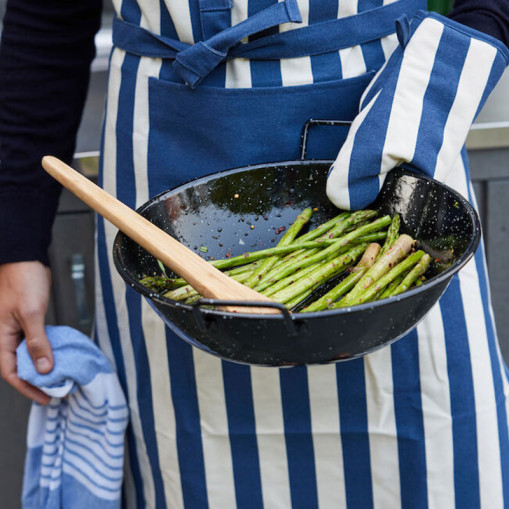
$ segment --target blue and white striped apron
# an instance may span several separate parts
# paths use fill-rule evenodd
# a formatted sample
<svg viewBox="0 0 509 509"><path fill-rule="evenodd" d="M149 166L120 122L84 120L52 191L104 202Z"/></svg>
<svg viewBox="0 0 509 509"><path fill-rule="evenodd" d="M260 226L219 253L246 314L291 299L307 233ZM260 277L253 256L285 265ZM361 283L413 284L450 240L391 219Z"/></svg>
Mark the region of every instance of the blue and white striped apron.
<svg viewBox="0 0 509 509"><path fill-rule="evenodd" d="M97 250L97 335L100 346L116 366L130 405L125 492L126 507L189 508L393 508L509 508L508 374L498 348L490 304L485 263L482 250L454 280L438 304L407 338L363 358L338 364L284 369L252 367L226 362L194 348L172 334L144 300L124 284L115 271L110 255L116 230L99 218ZM190 178L219 170L261 162L298 159L301 129L308 118L353 119L361 93L395 46L394 20L403 13L411 14L423 6L421 0L304 0L280 2L267 0L113 0L120 20L115 23L102 151L101 185L132 207L137 207L154 195ZM334 159L338 146L323 135L310 156ZM452 185L473 200L464 159ZM300 13L302 24L293 23Z"/></svg>

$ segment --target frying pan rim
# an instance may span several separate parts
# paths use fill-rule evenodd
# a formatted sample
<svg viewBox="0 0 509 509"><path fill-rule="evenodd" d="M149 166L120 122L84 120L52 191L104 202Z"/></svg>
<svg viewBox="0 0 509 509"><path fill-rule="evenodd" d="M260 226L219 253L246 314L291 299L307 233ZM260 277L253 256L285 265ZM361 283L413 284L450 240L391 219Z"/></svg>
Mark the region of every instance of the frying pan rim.
<svg viewBox="0 0 509 509"><path fill-rule="evenodd" d="M462 203L470 218L473 226L473 235L463 254L458 258L454 264L421 285L408 290L396 296L392 296L381 300L342 308L305 313L290 313L291 320L300 320L318 318L325 314L329 317L333 315L364 311L384 306L392 302L403 300L427 291L430 287L442 284L465 266L468 261L473 257L480 244L481 232L481 226L478 214L470 202L457 191L443 183L421 173L412 168L401 166L390 171L402 176L407 175L431 182L452 193L458 201ZM188 187L193 185L198 181L216 177L231 175L242 172L266 168L270 166L279 167L285 167L306 164L333 164L332 160L311 160L307 159L265 163L223 170L191 179L159 193L135 210L141 214L154 203L175 190L183 191ZM146 297L165 306L170 306L183 309L192 312L196 307L200 307L199 302L191 305L167 298L150 290L127 272L120 261L119 248L120 239L127 236L118 230L113 245L113 259L115 267L121 276L128 285ZM281 314L276 314L229 312L201 307L201 311L207 314L213 315L254 319L259 318L275 320L282 320L286 318Z"/></svg>

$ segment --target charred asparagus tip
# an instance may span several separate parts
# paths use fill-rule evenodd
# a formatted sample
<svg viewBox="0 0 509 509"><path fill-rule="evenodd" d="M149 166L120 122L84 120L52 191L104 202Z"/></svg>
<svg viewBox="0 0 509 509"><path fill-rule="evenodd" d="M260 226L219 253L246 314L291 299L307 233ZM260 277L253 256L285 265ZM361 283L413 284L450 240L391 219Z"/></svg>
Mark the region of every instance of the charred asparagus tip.
<svg viewBox="0 0 509 509"><path fill-rule="evenodd" d="M366 250L361 259L357 265L352 271L357 271L361 269L359 268L366 267L371 267L373 264L381 249L380 245L376 243L371 243Z"/></svg>

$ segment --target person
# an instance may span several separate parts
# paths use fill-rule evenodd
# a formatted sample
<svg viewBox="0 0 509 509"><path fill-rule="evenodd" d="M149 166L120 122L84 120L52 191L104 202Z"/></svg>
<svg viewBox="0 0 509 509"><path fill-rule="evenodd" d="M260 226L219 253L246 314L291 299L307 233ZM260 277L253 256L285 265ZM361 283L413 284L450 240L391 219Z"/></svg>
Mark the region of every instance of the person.
<svg viewBox="0 0 509 509"><path fill-rule="evenodd" d="M125 492L127 507L305 507L509 507L508 378L498 347L490 306L483 251L479 249L472 262L459 273L427 318L405 338L363 358L336 364L278 369L228 363L190 346L168 330L143 300L116 277L110 255L115 228L97 218L97 342L115 366L130 405ZM365 115L381 93L378 70L412 35L413 26L400 22L399 43L395 33L395 20L405 13L409 19L424 6L422 1L342 0L277 1L267 0L168 0L164 2L118 1L101 152L100 185L133 208L157 193L197 176L247 164L297 158L302 127L309 118L353 119L359 133L363 122L355 122L360 102ZM69 161L86 91L87 78L100 12L99 2L9 0L0 55L1 224L0 269L0 367L3 378L22 393L43 404L48 398L16 376L15 348L24 335L31 355L40 372L51 371L53 359L42 329L50 285L47 251L59 187L40 170L40 157L51 153ZM481 39L503 56L509 39L509 6L505 0L478 1L458 0L449 18L468 27L468 41ZM456 157L453 185L471 198L465 158ZM334 171L350 172L356 162L342 150ZM330 145L318 157L335 159L338 147ZM252 46L232 59L241 41ZM453 34L464 31L452 23ZM243 28L232 34L230 25Z"/></svg>

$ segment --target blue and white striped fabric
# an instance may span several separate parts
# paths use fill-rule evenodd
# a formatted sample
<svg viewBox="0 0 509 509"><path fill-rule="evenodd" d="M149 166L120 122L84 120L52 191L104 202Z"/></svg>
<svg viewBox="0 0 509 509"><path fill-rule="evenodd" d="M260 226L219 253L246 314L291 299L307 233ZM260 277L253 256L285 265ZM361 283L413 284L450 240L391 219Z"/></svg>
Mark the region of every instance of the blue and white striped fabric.
<svg viewBox="0 0 509 509"><path fill-rule="evenodd" d="M123 480L124 440L128 417L126 401L116 375L110 363L94 343L80 332L68 327L47 327L46 331L53 349L55 365L50 374L42 375L35 370L24 341L17 349L18 375L50 396L50 402L46 407L33 402L28 425L27 448L22 498L23 509L114 509L120 507Z"/></svg>
<svg viewBox="0 0 509 509"><path fill-rule="evenodd" d="M441 301L408 337L365 358L333 365L281 369L244 366L222 361L188 345L165 327L147 302L125 285L117 274L110 255L116 229L98 217L97 268L97 336L101 348L116 367L131 410L127 436L126 507L133 508L346 508L509 508L509 481L508 376L498 348L489 299L486 270L482 249L453 282ZM220 65L193 90L184 85L170 58L144 57L116 47L112 53L103 141L100 181L104 188L132 207L138 207L154 195L191 178L225 168L254 163L298 158L301 129L308 118L354 120L362 94L397 45L396 33L375 37L360 29L349 38L349 45L333 51L278 60L231 59ZM232 3L226 0L115 0L120 18L155 34L193 44L243 20L278 0L236 0ZM384 0L297 0L303 23L282 25L268 32L277 35L337 19L342 20L389 6L410 16L426 6ZM344 136L334 130L327 146L317 142L328 133L319 129L310 135L312 157L334 159L339 148L332 138ZM473 201L465 159L457 158L454 181L447 182ZM319 29L325 41L328 31Z"/></svg>
<svg viewBox="0 0 509 509"><path fill-rule="evenodd" d="M362 97L359 114L354 120L347 139L331 169L327 184L327 194L333 203L343 209L360 209L371 203L377 195L388 171L404 163L442 182L454 167L473 121L509 63L509 49L500 41L434 13L421 12L410 21L405 17L397 21L400 45L370 84Z"/></svg>

